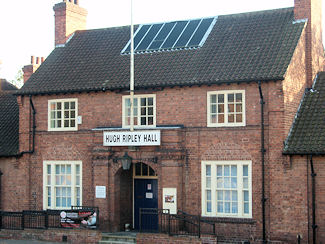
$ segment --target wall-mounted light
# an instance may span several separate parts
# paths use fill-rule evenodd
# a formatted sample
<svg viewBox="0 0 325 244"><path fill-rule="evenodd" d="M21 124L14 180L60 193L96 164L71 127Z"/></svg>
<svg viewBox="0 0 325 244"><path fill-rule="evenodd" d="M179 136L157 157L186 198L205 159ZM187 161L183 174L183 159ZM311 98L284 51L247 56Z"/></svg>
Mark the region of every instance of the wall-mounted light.
<svg viewBox="0 0 325 244"><path fill-rule="evenodd" d="M124 170L129 170L131 166L132 162L132 157L129 156L127 152L125 152L125 154L121 157L117 157L113 158L113 162L116 163L118 163L119 160L122 164L123 171Z"/></svg>

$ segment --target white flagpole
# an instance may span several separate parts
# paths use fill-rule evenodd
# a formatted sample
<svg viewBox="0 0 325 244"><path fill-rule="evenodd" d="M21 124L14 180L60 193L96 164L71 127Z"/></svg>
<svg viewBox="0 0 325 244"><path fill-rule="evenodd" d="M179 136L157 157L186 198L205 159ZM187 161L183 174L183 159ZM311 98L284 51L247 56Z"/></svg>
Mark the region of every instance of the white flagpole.
<svg viewBox="0 0 325 244"><path fill-rule="evenodd" d="M133 131L134 129L134 87L134 36L133 15L133 0L129 0L131 1L131 20L130 37L131 41L130 52L131 52L130 57L130 107L131 111L130 116L130 131Z"/></svg>

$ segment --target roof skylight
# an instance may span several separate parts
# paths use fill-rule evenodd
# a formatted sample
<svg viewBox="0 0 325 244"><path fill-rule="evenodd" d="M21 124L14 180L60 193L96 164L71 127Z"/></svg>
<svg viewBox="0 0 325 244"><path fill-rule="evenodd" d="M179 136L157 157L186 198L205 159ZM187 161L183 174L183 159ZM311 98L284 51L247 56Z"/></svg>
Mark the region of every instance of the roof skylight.
<svg viewBox="0 0 325 244"><path fill-rule="evenodd" d="M154 24L142 25L138 28L134 36L134 52L137 53L167 50L179 49L188 48L201 47L204 43L212 29L217 19L217 17L213 18L209 18L197 19L185 21L179 21L163 23ZM130 52L130 40L121 52L121 53L125 54Z"/></svg>

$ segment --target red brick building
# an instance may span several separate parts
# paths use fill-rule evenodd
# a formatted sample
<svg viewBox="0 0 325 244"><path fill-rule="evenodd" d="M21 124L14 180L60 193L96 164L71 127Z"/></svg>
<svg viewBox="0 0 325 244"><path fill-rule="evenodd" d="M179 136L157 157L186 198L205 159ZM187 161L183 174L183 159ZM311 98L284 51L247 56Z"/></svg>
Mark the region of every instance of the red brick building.
<svg viewBox="0 0 325 244"><path fill-rule="evenodd" d="M64 209L73 205L98 206L100 210L100 229L113 232L121 231L128 222L137 230L147 223L139 222L139 208L170 209L171 213L180 210L216 224L217 240L263 241L295 243L298 235L303 243L312 243L314 233L319 241L325 239L321 197L317 203L317 230L313 232L310 180L306 158L284 155L284 142L288 135L305 89L310 86L318 71L324 69L324 52L321 35L321 1L296 0L294 8L279 9L157 24L136 26L135 39L135 62L134 131L130 132L131 102L129 94L130 55L129 26L94 30L75 30L84 28L87 11L80 7L77 1L64 1L54 6L56 29L56 48L16 94L19 107L19 149L9 157L1 157L0 166L3 181L1 205L4 210L43 209ZM122 161L128 157L133 161L129 170L123 170ZM321 195L323 180L319 176L317 192ZM321 166L322 157L318 156L317 165Z"/></svg>

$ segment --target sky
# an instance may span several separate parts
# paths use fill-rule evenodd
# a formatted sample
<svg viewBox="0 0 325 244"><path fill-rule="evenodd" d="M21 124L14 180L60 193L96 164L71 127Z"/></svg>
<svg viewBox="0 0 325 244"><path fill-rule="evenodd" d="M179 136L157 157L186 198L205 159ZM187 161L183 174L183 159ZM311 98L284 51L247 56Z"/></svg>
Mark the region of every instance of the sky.
<svg viewBox="0 0 325 244"><path fill-rule="evenodd" d="M4 78L9 81L14 80L19 70L25 65L30 64L31 55L41 57L47 57L54 48L54 16L53 5L63 0L0 0L0 78ZM213 0L133 0L133 20L134 24L154 23L168 21L207 17L227 14L279 8L288 7L292 7L295 0L229 0L225 1ZM79 5L88 10L87 25L87 29L105 28L115 26L122 26L130 24L130 6L131 0L79 0ZM325 9L325 0L322 7ZM325 10L323 14L325 17Z"/></svg>

